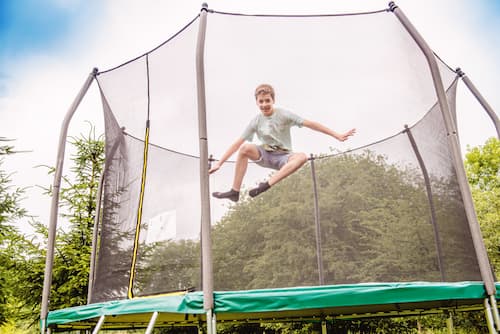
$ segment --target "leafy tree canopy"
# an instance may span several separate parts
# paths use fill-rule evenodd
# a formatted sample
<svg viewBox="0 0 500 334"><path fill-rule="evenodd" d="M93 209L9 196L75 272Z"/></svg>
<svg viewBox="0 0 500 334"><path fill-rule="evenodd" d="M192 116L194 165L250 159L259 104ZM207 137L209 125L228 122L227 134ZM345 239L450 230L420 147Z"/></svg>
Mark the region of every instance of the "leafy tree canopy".
<svg viewBox="0 0 500 334"><path fill-rule="evenodd" d="M64 176L60 192L60 199L61 215L67 223L68 227L59 229L56 240L52 287L50 302L50 309L56 309L86 304L92 235L95 213L96 196L99 179L104 160L104 143L101 137L96 137L94 128L92 126L88 134L70 138L70 144L75 148L75 152L71 157L70 169L73 177ZM38 324L44 276L46 245L38 240L47 240L47 227L42 222L32 222L35 232L40 238L19 237L15 240L11 239L11 244L8 255L10 262L9 267L2 264L2 268L8 268L10 277L15 278L15 288L9 297L9 303L14 309L12 319L20 323L29 321L34 329ZM46 188L47 194L51 196L52 188ZM49 168L49 173L54 173L54 168ZM18 208L17 215L22 212ZM4 150L11 152L12 148ZM10 203L17 203L15 199Z"/></svg>
<svg viewBox="0 0 500 334"><path fill-rule="evenodd" d="M24 189L14 187L9 174L2 167L4 160L8 155L16 153L13 146L6 143L11 141L4 137L0 137L0 325L5 324L13 312L11 300L15 291L16 279L11 273L12 268L16 266L14 259L19 252L20 248L20 241L24 239L18 231L16 224L19 219L27 216L27 212L21 205L21 201L24 194Z"/></svg>
<svg viewBox="0 0 500 334"><path fill-rule="evenodd" d="M482 146L469 148L466 156L465 167L471 188L477 216L483 233L483 237L488 254L496 276L500 278L500 171L500 141L496 138L492 137Z"/></svg>

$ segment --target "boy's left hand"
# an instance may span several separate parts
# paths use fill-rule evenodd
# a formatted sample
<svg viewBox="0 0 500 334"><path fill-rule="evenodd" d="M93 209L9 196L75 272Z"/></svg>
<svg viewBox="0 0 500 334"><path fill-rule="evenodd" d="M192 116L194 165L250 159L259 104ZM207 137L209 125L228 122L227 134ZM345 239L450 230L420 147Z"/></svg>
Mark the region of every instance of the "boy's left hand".
<svg viewBox="0 0 500 334"><path fill-rule="evenodd" d="M338 140L343 142L343 141L347 140L350 136L352 136L356 133L356 129L354 128L350 130L343 134L340 134L337 138Z"/></svg>

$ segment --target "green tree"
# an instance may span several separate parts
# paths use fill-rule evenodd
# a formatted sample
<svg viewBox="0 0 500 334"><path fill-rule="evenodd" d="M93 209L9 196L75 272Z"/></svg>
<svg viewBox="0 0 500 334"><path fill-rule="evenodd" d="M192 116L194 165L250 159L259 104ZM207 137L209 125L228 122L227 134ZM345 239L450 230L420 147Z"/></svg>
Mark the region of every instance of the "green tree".
<svg viewBox="0 0 500 334"><path fill-rule="evenodd" d="M137 268L135 293L138 295L148 295L157 294L160 292L166 292L182 290L192 290L200 286L200 249L198 241L184 240L175 241L159 242L150 245L141 243ZM162 291L158 291L158 287L162 287Z"/></svg>
<svg viewBox="0 0 500 334"><path fill-rule="evenodd" d="M16 226L16 222L20 219L27 216L26 210L20 206L20 202L25 193L24 189L14 187L11 183L11 175L1 168L3 164L5 156L15 153L13 146L6 143L10 140L0 136L0 233L0 325L5 324L9 318L11 309L9 306L12 304L13 288L15 280L11 274L11 270L14 265L12 258L16 254L15 247L17 245L16 241L21 237Z"/></svg>
<svg viewBox="0 0 500 334"><path fill-rule="evenodd" d="M58 231L56 241L50 303L50 309L56 309L86 304L87 298L89 268L92 238L92 232L96 210L96 199L98 184L104 161L104 143L101 137L96 137L94 128L92 125L88 134L70 138L70 143L75 152L70 157L71 162L70 169L72 177L64 176L60 191L60 215L63 219ZM43 286L46 248L45 243L38 241L47 238L47 227L41 223L32 223L39 238L22 239L23 251L14 256L15 262L14 270L17 281L15 296L17 303L17 319L29 319L33 325L37 324L40 312L40 305ZM52 188L46 188L47 194L52 194ZM49 173L54 173L55 168L49 168Z"/></svg>
<svg viewBox="0 0 500 334"><path fill-rule="evenodd" d="M486 141L483 146L469 148L466 155L465 166L467 175L471 189L477 215L481 228L485 245L493 268L497 277L500 277L500 192L500 140L493 137Z"/></svg>
<svg viewBox="0 0 500 334"><path fill-rule="evenodd" d="M45 252L44 245L37 236L30 237L25 235L19 235L16 239L11 239L11 243L9 249L9 254L11 261L11 266L9 271L14 282L15 289L12 294L10 300L10 305L12 309L10 320L18 328L30 327L36 328L40 312L40 305L44 275L45 259ZM41 223L33 220L31 223L35 230L35 234L39 236L46 234L46 227Z"/></svg>
<svg viewBox="0 0 500 334"><path fill-rule="evenodd" d="M430 221L429 202L422 174L418 166L391 164L386 157L367 151L361 154L325 157L315 161L319 198L325 283L332 284L373 281L441 281L442 277L437 262L437 243L441 249L444 275L449 281L462 280L466 277L479 278L479 271L470 240L459 189L453 174L430 175L437 223L437 236ZM305 166L278 186L254 199L243 198L215 225L213 235L214 270L216 290L246 289L319 284L316 263L311 173L310 166ZM416 333L416 319L405 318L338 323L336 329L342 334L342 328L356 332ZM456 323L467 332L476 333L475 329L484 327L484 316L472 314L456 315ZM445 319L437 318L428 322L422 321L426 328L446 328Z"/></svg>
<svg viewBox="0 0 500 334"><path fill-rule="evenodd" d="M20 188L14 188L11 184L11 175L2 169L0 169L0 241L4 241L12 233L16 231L15 222L18 218L26 216L26 210L19 205L25 190ZM16 153L11 145L2 144L0 147L0 167L3 165L4 157L10 154ZM9 141L3 137L0 137L0 143Z"/></svg>
<svg viewBox="0 0 500 334"><path fill-rule="evenodd" d="M421 170L417 167L409 165L405 167L389 163L385 157L368 151L350 155L323 157L315 161L321 228L321 248L325 284L400 281L441 281L443 276L453 280L478 278L477 262L471 251L472 245L463 241L467 239L465 215L460 209L459 191L452 179L443 179L431 175L436 211L436 224L431 223L428 197ZM217 289L227 290L309 285L318 285L314 209L310 166L306 166L269 191L252 200L244 199L236 204L214 228L213 238L215 283ZM442 260L442 269L438 264L438 257Z"/></svg>
<svg viewBox="0 0 500 334"><path fill-rule="evenodd" d="M104 164L104 143L101 137L96 137L95 128L91 127L89 134L71 138L70 142L75 150L71 158L72 163L70 170L74 178L65 177L60 193L60 204L62 211L61 215L69 224L68 230L60 232L56 245L56 253L54 262L53 281L53 290L51 294L51 308L55 309L86 304L87 300L90 257L92 242L92 234L96 210L96 201L100 175Z"/></svg>

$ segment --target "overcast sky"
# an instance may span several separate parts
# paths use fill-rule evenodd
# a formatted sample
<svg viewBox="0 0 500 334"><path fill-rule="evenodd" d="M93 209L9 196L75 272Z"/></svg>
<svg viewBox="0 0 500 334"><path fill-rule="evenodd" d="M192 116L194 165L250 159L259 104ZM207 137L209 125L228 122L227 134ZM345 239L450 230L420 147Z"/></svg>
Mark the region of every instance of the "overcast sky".
<svg viewBox="0 0 500 334"><path fill-rule="evenodd" d="M152 49L182 28L199 13L202 2L191 0L102 1L92 0L2 0L0 4L0 136L13 139L16 149L30 152L7 157L2 168L12 173L13 185L29 188L23 204L30 213L47 223L51 202L35 185L48 186L53 182L45 169L35 166L55 164L60 127L65 114L86 78L94 67L104 70L113 67ZM401 0L396 2L438 55L452 68L461 67L496 111L500 110L500 85L498 60L500 56L500 2L493 0L466 1L462 0ZM389 1L377 0L356 1L340 0L314 1L310 0L214 0L208 2L209 8L221 11L251 14L308 14L353 12L385 9ZM463 86L457 100L464 105L461 138L462 147L481 145L489 137L496 133L487 116ZM98 133L102 133L100 103L97 97L97 87L93 85L75 116L70 129L70 135L77 135L87 131L86 119L98 126Z"/></svg>

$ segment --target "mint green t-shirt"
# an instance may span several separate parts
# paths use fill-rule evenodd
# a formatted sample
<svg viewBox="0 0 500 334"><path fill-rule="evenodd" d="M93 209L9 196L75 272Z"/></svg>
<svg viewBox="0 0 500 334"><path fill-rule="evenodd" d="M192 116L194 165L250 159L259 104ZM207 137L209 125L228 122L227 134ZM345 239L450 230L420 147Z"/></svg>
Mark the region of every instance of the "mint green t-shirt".
<svg viewBox="0 0 500 334"><path fill-rule="evenodd" d="M292 126L302 127L304 119L297 115L285 109L275 107L272 116L265 116L260 112L249 124L244 131L242 136L245 140L252 141L254 134L256 134L258 139L265 145L272 147L276 147L290 151L292 150L290 130Z"/></svg>

